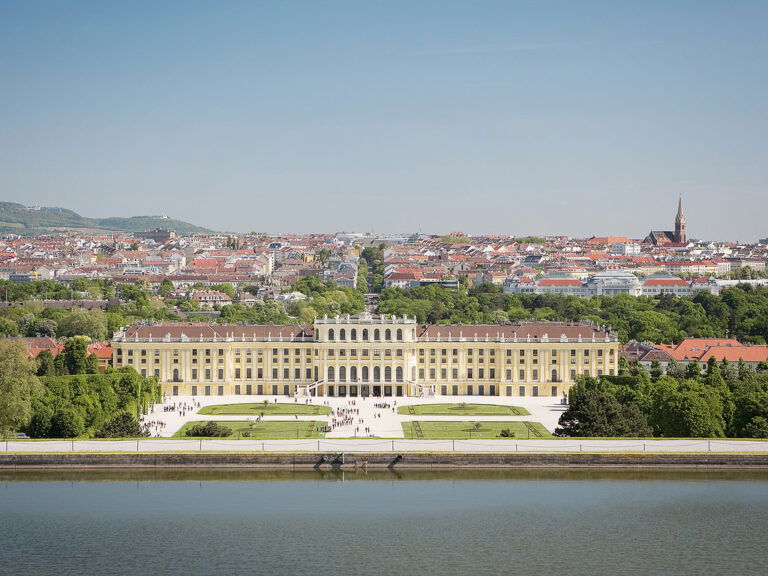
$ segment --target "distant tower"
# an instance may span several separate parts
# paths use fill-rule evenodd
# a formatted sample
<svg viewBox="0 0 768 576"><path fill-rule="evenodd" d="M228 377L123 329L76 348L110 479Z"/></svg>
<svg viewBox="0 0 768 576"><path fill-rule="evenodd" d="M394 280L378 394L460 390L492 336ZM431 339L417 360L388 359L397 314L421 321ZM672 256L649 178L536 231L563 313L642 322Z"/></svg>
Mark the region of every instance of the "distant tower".
<svg viewBox="0 0 768 576"><path fill-rule="evenodd" d="M679 199L679 204L677 214L675 220L675 242L678 243L683 244L687 242L686 221L683 210L682 194Z"/></svg>

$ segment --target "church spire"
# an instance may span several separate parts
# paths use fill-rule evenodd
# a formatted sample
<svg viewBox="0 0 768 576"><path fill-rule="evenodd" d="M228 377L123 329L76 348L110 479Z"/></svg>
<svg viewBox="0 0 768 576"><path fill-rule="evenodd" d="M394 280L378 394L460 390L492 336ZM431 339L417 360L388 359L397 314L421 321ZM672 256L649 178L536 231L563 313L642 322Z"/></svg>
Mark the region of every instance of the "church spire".
<svg viewBox="0 0 768 576"><path fill-rule="evenodd" d="M677 214L675 220L675 242L678 243L683 244L687 242L686 224L686 220L683 209L682 195L680 194Z"/></svg>

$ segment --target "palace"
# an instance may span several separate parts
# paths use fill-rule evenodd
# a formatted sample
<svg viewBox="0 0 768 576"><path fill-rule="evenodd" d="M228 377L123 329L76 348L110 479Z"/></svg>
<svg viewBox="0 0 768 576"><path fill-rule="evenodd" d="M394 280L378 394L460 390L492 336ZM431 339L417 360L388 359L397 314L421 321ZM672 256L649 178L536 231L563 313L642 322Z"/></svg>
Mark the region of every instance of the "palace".
<svg viewBox="0 0 768 576"><path fill-rule="evenodd" d="M467 395L490 396L559 396L565 394L579 375L612 375L618 373L618 338L605 327L575 323L536 322L507 325L419 325L413 318L366 314L317 319L313 325L227 325L180 323L132 326L116 333L112 342L114 367L132 366L144 376L157 376L167 395L244 395L378 396Z"/></svg>

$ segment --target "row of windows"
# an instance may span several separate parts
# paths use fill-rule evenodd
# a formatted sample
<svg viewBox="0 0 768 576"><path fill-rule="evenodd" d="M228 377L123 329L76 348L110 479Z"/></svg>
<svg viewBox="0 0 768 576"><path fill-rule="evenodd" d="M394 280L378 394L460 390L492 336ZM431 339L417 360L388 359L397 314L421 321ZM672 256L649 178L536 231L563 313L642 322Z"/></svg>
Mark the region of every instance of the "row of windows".
<svg viewBox="0 0 768 576"><path fill-rule="evenodd" d="M463 390L457 385L450 386L442 385L440 391L442 396L452 395L456 396L465 394L469 395L490 396L495 396L497 388L494 384L489 385L479 384L476 388L470 384ZM290 394L290 385L286 384L281 387L276 384L266 387L262 384L254 385L248 384L244 385L236 384L234 388L234 394L239 395L243 394L248 395L256 394L261 395L265 394L265 390L269 390L272 395L282 394L286 395ZM214 389L216 395L221 396L225 395L225 386L221 385L214 387L210 385L199 386L191 385L191 396L203 395L208 396L213 395ZM336 391L342 396L347 396L347 390L340 387L338 391L331 386L328 391L331 396L336 395ZM530 387L530 395L537 398L542 391L539 386L534 385ZM518 396L526 396L528 391L526 386L520 385L518 389ZM555 397L559 392L558 386L552 386L550 390L550 396ZM505 391L507 396L513 396L513 386L506 386ZM172 390L173 395L177 396L180 392L179 386L174 386ZM359 391L350 389L350 395L357 395ZM391 395L392 390L388 389L384 395ZM401 387L398 387L398 394L402 393Z"/></svg>
<svg viewBox="0 0 768 576"><path fill-rule="evenodd" d="M481 368L476 371L470 368L466 372L466 380L476 380L486 380L486 371ZM551 381L556 382L562 381L562 373L555 369L549 373ZM452 380L459 380L459 370L454 367L450 373ZM437 380L437 372L434 368L429 370L429 380ZM496 378L496 371L490 368L487 373L487 379L492 380ZM538 380L540 374L538 369L531 370L531 380ZM440 374L440 379L447 380L449 374L447 369L441 369ZM526 380L526 369L519 369L519 380ZM420 367L419 372L419 378L422 380L426 379L426 370ZM578 372L574 369L570 369L570 380L575 380ZM505 374L507 380L513 380L513 371L508 369ZM583 369L583 375L590 376L590 369ZM603 375L603 370L598 368L597 375ZM610 369L610 374L614 375L614 370Z"/></svg>
<svg viewBox="0 0 768 576"><path fill-rule="evenodd" d="M338 341L347 341L347 329L341 328L338 333ZM384 330L384 341L393 341L393 331L389 328ZM353 328L349 331L350 341L358 341L358 330ZM369 341L369 329L366 328L361 330L361 341ZM373 341L381 341L381 330L377 328L373 330ZM403 329L397 329L394 334L396 341L403 341ZM328 341L335 341L336 334L335 330L332 328L328 330Z"/></svg>
<svg viewBox="0 0 768 576"><path fill-rule="evenodd" d="M203 355L207 358L212 356L212 349L200 349L192 348L191 353L193 358ZM486 349L481 348L477 349L469 348L465 352L468 357L473 357L476 350L478 356L483 358L486 354ZM221 359L225 356L225 349L219 348L216 355ZM530 351L532 357L537 357L541 354L537 348ZM437 356L437 349L429 348L429 356L433 357ZM487 355L494 358L496 349L487 349ZM289 356L291 348L282 348L283 356ZM456 358L459 354L459 349L453 348L450 354ZM160 357L160 349L152 349L155 359ZM149 354L146 348L139 351L141 357L145 357ZM301 348L294 348L294 356L301 356ZM522 358L526 356L526 349L520 349L518 355ZM570 357L577 357L577 349L570 349ZM583 349L583 357L590 357L590 349ZM247 356L252 356L253 349L246 347L245 352ZM596 353L598 357L604 356L604 349L597 349ZM444 348L439 352L442 357L447 356L448 349ZM135 354L133 349L127 349L126 353L129 358ZM422 358L426 353L424 348L419 348L418 354ZM278 348L272 348L272 356L279 356ZM263 348L257 348L256 352L258 356L263 356ZM234 349L235 356L241 356L241 348ZM304 350L307 356L312 356L312 349L308 348ZM179 349L172 349L172 356L179 356ZM511 358L513 349L506 349L506 356ZM349 349L349 355L357 355L357 349ZM361 354L365 356L369 355L368 349L361 349ZM396 355L401 356L404 350L396 348ZM328 349L329 357L334 355L335 349ZM338 350L339 356L345 356L346 350ZM122 349L117 347L117 356L122 355ZM608 355L614 356L614 350L609 348ZM391 349L385 349L385 354L391 354ZM315 356L319 356L319 350L315 350ZM374 349L374 354L381 351Z"/></svg>

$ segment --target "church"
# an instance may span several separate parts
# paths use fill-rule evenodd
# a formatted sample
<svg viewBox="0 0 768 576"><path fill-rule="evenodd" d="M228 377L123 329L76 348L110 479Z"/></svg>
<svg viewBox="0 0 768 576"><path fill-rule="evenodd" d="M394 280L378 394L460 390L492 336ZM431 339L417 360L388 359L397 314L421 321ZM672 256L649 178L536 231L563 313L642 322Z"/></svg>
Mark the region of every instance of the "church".
<svg viewBox="0 0 768 576"><path fill-rule="evenodd" d="M656 246L661 246L675 244L687 244L686 221L684 214L682 196L680 196L677 214L675 220L675 231L651 231L642 243L652 244Z"/></svg>

